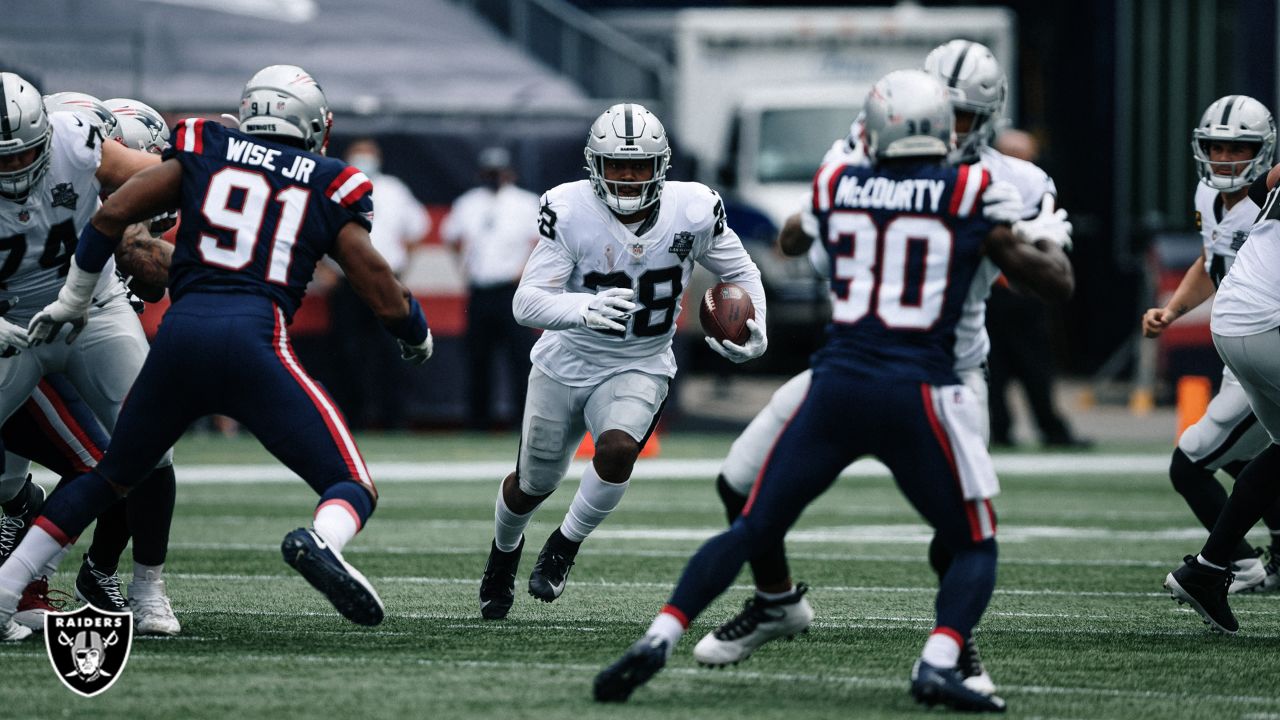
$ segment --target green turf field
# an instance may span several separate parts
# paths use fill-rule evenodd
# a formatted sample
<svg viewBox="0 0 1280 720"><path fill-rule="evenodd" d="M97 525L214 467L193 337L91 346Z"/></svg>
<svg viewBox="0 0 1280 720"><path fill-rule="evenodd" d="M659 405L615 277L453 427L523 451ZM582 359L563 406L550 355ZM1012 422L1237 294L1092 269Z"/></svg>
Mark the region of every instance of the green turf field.
<svg viewBox="0 0 1280 720"><path fill-rule="evenodd" d="M185 631L178 639L137 639L124 677L103 696L85 700L61 687L39 642L0 646L0 718L486 718L858 718L918 716L905 679L931 624L934 580L925 560L927 532L886 477L845 478L803 517L790 544L795 576L813 585L814 628L799 640L767 646L749 661L727 671L699 669L689 655L697 638L737 609L749 590L743 580L699 619L667 668L623 706L598 706L590 700L591 677L636 638L662 604L690 552L724 523L710 475L634 481L619 511L584 545L564 596L551 606L538 603L519 586L516 605L506 622L480 621L475 593L491 535L495 478L383 482L379 512L346 555L379 586L390 616L375 630L349 625L281 561L278 545L285 532L308 522L314 497L300 481L246 482L269 457L250 442L195 438L180 444L178 502L168 569L169 589ZM978 636L989 669L1015 717L1055 718L1280 718L1280 595L1246 596L1233 601L1243 629L1234 639L1212 635L1191 611L1174 605L1160 587L1164 576L1203 536L1162 472L1094 471L1089 474L1023 474L1005 477L999 502L1002 566L996 595ZM441 436L362 438L365 455L373 463L513 461L514 436ZM559 521L577 485L573 475L535 518L519 581L523 584L542 541ZM664 459L717 459L727 448L730 436L664 436ZM1157 467L1168 447L1104 447L1100 452L1145 452ZM200 483L183 482L183 468L249 462L202 473ZM53 584L69 590L66 573Z"/></svg>

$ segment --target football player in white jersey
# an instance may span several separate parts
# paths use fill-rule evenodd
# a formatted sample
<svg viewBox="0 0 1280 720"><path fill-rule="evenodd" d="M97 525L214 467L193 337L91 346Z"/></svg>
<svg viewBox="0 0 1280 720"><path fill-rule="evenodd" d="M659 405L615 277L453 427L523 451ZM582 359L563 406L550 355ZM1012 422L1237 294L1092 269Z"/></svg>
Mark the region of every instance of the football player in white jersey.
<svg viewBox="0 0 1280 720"><path fill-rule="evenodd" d="M1280 261L1280 189L1276 188L1277 173L1273 169L1266 181L1271 188L1257 220L1217 290L1211 314L1211 332L1218 353L1239 382L1257 418L1268 434L1271 443L1247 465L1237 478L1230 495L1199 554L1185 556L1182 565L1166 576L1165 585L1176 601L1189 603L1214 630L1233 635L1240 627L1229 606L1228 590L1234 576L1230 568L1233 551L1267 510L1280 500L1280 377Z"/></svg>
<svg viewBox="0 0 1280 720"><path fill-rule="evenodd" d="M953 40L934 49L926 58L924 69L942 81L950 91L956 124L957 148L952 161L959 163L982 163L993 179L1017 187L1024 219L1036 216L1048 199L1056 198L1056 187L1049 175L1032 163L1004 155L990 146L1007 94L1007 79L994 56L986 46L966 40ZM705 665L720 666L744 660L766 642L806 631L814 614L804 595L808 588L792 581L782 544L755 556L750 562L757 589L742 611L702 638L693 651L696 660ZM733 444L716 481L717 491L731 523L740 513L770 449L804 397L810 384L810 371L806 370L783 385ZM957 374L976 396L984 440L989 440L985 359L990 346L985 326L986 300L1000 270L988 259L983 259L972 282L957 329L955 351ZM785 223L778 242L786 254L797 255L820 250L821 245L810 246L818 229L810 211L805 210ZM822 163L864 164L868 162L859 139L863 132L861 116L852 123L849 137L835 141ZM960 662L967 687L990 695L995 689L971 638L965 643ZM951 562L935 541L930 548L930 561L940 578Z"/></svg>
<svg viewBox="0 0 1280 720"><path fill-rule="evenodd" d="M537 506L557 488L585 431L591 431L596 449L563 522L546 541L529 578L529 593L547 603L560 597L580 544L616 507L626 489L635 460L656 423L676 368L671 342L695 261L723 280L740 284L752 298L756 319L748 321L751 336L743 345L707 339L715 351L735 362L749 361L765 352L765 299L759 272L726 221L721 200L712 190L698 183L665 181L671 149L659 118L637 103L610 106L591 126L585 150L587 179L558 186L543 195L539 223L540 241L530 257L512 306L518 322L546 330L534 347L517 468L503 480L496 500L495 535L478 594L483 618L505 618L513 602L515 576L524 541L524 532Z"/></svg>
<svg viewBox="0 0 1280 720"><path fill-rule="evenodd" d="M1144 336L1156 339L1176 320L1211 298L1231 267L1238 251L1244 244L1266 198L1265 176L1275 157L1277 130L1272 114L1258 101L1245 95L1227 95L1209 105L1193 132L1192 148L1200 179L1195 192L1195 214L1203 242L1203 254L1193 263L1164 307L1147 309L1142 319ZM1202 417L1180 435L1169 468L1172 484L1207 530L1211 531L1227 501L1227 493L1214 474L1221 469L1236 478L1251 459L1271 443L1266 431L1250 408L1248 397L1229 367L1224 367L1220 389ZM1269 507L1263 517L1271 532L1271 558L1267 565L1242 537L1229 557L1234 577L1229 591L1280 590L1277 564L1280 560L1280 504Z"/></svg>
<svg viewBox="0 0 1280 720"><path fill-rule="evenodd" d="M15 73L0 73L0 241L8 255L0 266L0 299L13 305L0 328L0 342L20 352L0 359L0 421L9 417L45 374L64 374L110 433L121 404L145 358L148 344L124 286L113 272L104 272L95 289L91 313L96 319L78 343L68 343L75 334L29 349L25 327L33 315L58 296L81 229L95 210L101 190L113 190L137 172L160 162L158 157L104 139L103 125L73 112L48 113L37 89ZM179 630L161 580L164 550L167 546L173 482L170 455L156 469L155 488L170 488L137 502L146 502L148 510L134 528L135 552L143 545L153 549L154 564L137 563L130 594L137 625L146 624L155 632L172 635ZM6 458L5 483L0 484L0 499L13 496L25 485L25 468L18 473L9 464L15 457ZM0 629L0 636L14 633L12 626Z"/></svg>

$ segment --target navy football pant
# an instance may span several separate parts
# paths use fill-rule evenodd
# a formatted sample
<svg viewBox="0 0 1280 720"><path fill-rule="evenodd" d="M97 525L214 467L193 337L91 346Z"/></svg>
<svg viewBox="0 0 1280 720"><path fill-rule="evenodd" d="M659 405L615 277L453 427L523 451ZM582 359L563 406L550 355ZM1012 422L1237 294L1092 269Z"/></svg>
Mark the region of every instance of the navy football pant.
<svg viewBox="0 0 1280 720"><path fill-rule="evenodd" d="M325 392L301 367L289 342L283 314L265 297L231 294L194 293L181 297L168 311L144 365L120 413L108 451L93 472L78 478L68 489L76 488L76 493L59 493L51 497L43 516L67 539L77 534L102 507L113 487L126 489L136 487L193 421L206 415L223 414L232 417L252 432L273 455L307 482L321 497L346 500L362 526L376 503L376 489L339 410Z"/></svg>
<svg viewBox="0 0 1280 720"><path fill-rule="evenodd" d="M952 556L942 579L936 602L938 627L950 629L963 638L969 637L989 602L996 579L996 549L993 517L988 501L965 501L951 458L952 449L930 404L929 386L909 383L886 384L815 370L811 389L771 452L744 511L728 530L705 543L690 560L667 606L689 623L731 584L746 561L781 541L806 506L826 490L849 463L868 454L876 457L888 466L905 497L936 531L936 542ZM986 531L976 519L981 511L992 519Z"/></svg>

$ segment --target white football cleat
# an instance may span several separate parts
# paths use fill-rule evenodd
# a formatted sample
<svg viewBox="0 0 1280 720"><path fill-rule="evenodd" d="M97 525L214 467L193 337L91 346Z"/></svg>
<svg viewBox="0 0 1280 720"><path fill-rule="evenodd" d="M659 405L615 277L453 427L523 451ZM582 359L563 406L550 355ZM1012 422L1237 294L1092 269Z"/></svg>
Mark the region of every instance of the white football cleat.
<svg viewBox="0 0 1280 720"><path fill-rule="evenodd" d="M139 635L175 636L181 632L181 626L175 615L166 593L164 580L153 577L152 571L147 571L147 577L141 581L136 579L128 585L128 603L134 617L134 632Z"/></svg>
<svg viewBox="0 0 1280 720"><path fill-rule="evenodd" d="M792 638L808 629L814 615L811 606L803 596L810 589L803 583L798 583L793 595L777 600L766 600L755 594L746 601L741 612L702 638L694 648L694 659L701 664L711 666L722 666L739 662L748 658L763 644L779 638Z"/></svg>
<svg viewBox="0 0 1280 720"><path fill-rule="evenodd" d="M975 643L971 636L963 645L957 663L957 669L960 673L966 688L983 695L990 696L995 694L996 688L991 677L985 668Z"/></svg>
<svg viewBox="0 0 1280 720"><path fill-rule="evenodd" d="M1267 580L1266 568L1260 557L1254 557L1231 562L1230 569L1234 577L1228 589L1228 594L1234 594L1253 591L1260 588Z"/></svg>
<svg viewBox="0 0 1280 720"><path fill-rule="evenodd" d="M21 595L0 588L0 642L14 642L23 640L32 636L32 630L16 623L13 619Z"/></svg>

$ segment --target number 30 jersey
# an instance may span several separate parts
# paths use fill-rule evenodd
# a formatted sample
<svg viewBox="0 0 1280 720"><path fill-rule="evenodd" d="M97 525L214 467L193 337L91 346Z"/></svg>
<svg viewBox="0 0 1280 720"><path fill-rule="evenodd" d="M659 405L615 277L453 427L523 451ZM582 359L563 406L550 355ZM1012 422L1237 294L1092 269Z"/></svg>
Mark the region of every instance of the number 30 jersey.
<svg viewBox="0 0 1280 720"><path fill-rule="evenodd" d="M540 239L527 264L513 304L516 319L524 325L546 329L531 352L532 363L554 379L571 386L592 386L615 374L634 370L673 378L676 366L671 344L695 261L723 280L740 284L751 295L758 323L765 323L765 300L759 272L735 233L726 225L720 197L700 183L667 181L658 204L634 233L597 198L589 181L583 180L554 187L542 197L539 224ZM598 291L610 288L631 288L638 308L622 321L625 331L594 330L584 326L582 312Z"/></svg>
<svg viewBox="0 0 1280 720"><path fill-rule="evenodd" d="M350 221L370 230L373 216L372 185L366 176L344 162L233 130L212 121L192 118L181 122L175 129L173 146L164 152L164 159L176 159L182 164L181 215L170 272L169 291L175 302L188 292L261 295L271 299L291 321L319 260L331 250L341 229Z"/></svg>
<svg viewBox="0 0 1280 720"><path fill-rule="evenodd" d="M79 234L99 205L100 184L95 175L101 162L101 134L95 126L73 112L56 112L49 115L52 130L49 167L42 179L31 190L25 202L19 203L0 196L0 299L15 304L5 317L11 322L25 327L33 315L55 300L64 283ZM114 259L109 259L95 289L93 298L95 306L126 291L116 276Z"/></svg>
<svg viewBox="0 0 1280 720"><path fill-rule="evenodd" d="M830 259L832 310L827 342L812 358L815 370L826 366L868 377L914 381L935 385L959 384L955 369L956 330L974 277L982 259L981 248L993 224L984 218L982 197L992 178L981 163L956 167L924 162L870 167L833 164L821 167L814 179L813 209Z"/></svg>

